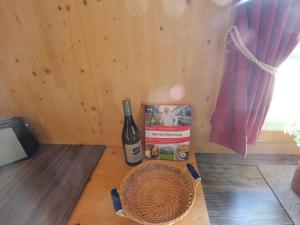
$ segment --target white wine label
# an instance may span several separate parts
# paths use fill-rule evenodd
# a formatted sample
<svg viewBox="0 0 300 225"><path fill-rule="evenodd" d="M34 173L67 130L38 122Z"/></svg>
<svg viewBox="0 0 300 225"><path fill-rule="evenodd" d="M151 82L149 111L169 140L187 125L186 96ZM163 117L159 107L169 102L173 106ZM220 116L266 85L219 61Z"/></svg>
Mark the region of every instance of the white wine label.
<svg viewBox="0 0 300 225"><path fill-rule="evenodd" d="M143 155L142 156L141 142L139 141L138 143L130 145L126 144L125 145L125 149L127 160L130 163L134 163L140 161L142 159Z"/></svg>

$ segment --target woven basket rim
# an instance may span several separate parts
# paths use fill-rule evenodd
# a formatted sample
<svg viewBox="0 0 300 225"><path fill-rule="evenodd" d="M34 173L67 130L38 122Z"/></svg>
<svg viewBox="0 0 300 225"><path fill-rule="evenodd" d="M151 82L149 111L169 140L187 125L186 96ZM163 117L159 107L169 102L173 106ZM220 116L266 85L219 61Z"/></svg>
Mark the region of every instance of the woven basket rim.
<svg viewBox="0 0 300 225"><path fill-rule="evenodd" d="M193 186L193 192L192 201L188 208L180 215L177 217L169 221L158 223L153 223L145 221L142 221L138 219L129 212L128 212L123 208L125 216L139 223L139 224L150 225L169 225L173 224L177 222L187 215L190 210L194 204L196 196L196 192L197 182L193 179L191 175L188 171L183 165L179 165L173 162L158 160L155 160L151 161L145 162L134 168L126 174L121 183L120 189L119 193L120 193L121 200L124 201L124 193L123 191L125 187L126 183L126 182L131 176L134 173L142 168L147 167L147 166L156 164L156 165L160 164L166 166L166 165L177 169L187 177L192 182Z"/></svg>

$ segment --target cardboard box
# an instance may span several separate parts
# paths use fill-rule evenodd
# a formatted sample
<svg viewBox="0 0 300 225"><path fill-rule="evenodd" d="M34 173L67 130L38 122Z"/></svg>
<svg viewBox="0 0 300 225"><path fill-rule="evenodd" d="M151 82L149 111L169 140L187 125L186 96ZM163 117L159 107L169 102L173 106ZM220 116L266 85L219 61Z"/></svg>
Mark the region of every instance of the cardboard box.
<svg viewBox="0 0 300 225"><path fill-rule="evenodd" d="M144 105L145 115L145 156L150 159L175 160L185 160L189 158L190 142L191 112L191 105L185 104L147 104Z"/></svg>

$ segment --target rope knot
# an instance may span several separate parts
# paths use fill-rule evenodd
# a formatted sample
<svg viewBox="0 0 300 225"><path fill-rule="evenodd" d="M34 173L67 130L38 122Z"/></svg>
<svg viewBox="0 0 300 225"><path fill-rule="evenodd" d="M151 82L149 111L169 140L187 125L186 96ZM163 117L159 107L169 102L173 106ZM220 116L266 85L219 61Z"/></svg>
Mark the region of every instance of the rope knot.
<svg viewBox="0 0 300 225"><path fill-rule="evenodd" d="M270 74L275 75L277 72L277 68L270 65L261 61L246 47L238 29L237 26L233 25L229 27L229 28L225 34L225 36L223 42L223 46L222 50L225 52L228 52L228 48L231 42L231 40L234 44L243 55L250 61L255 64L261 69Z"/></svg>

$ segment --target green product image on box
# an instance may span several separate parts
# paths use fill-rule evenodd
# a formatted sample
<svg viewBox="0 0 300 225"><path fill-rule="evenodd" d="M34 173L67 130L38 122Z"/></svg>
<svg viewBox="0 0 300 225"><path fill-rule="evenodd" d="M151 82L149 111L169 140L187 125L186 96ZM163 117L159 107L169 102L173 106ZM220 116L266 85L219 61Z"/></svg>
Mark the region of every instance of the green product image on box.
<svg viewBox="0 0 300 225"><path fill-rule="evenodd" d="M173 147L169 146L161 146L159 152L159 159L164 160L174 160L175 156L174 151L175 151Z"/></svg>

